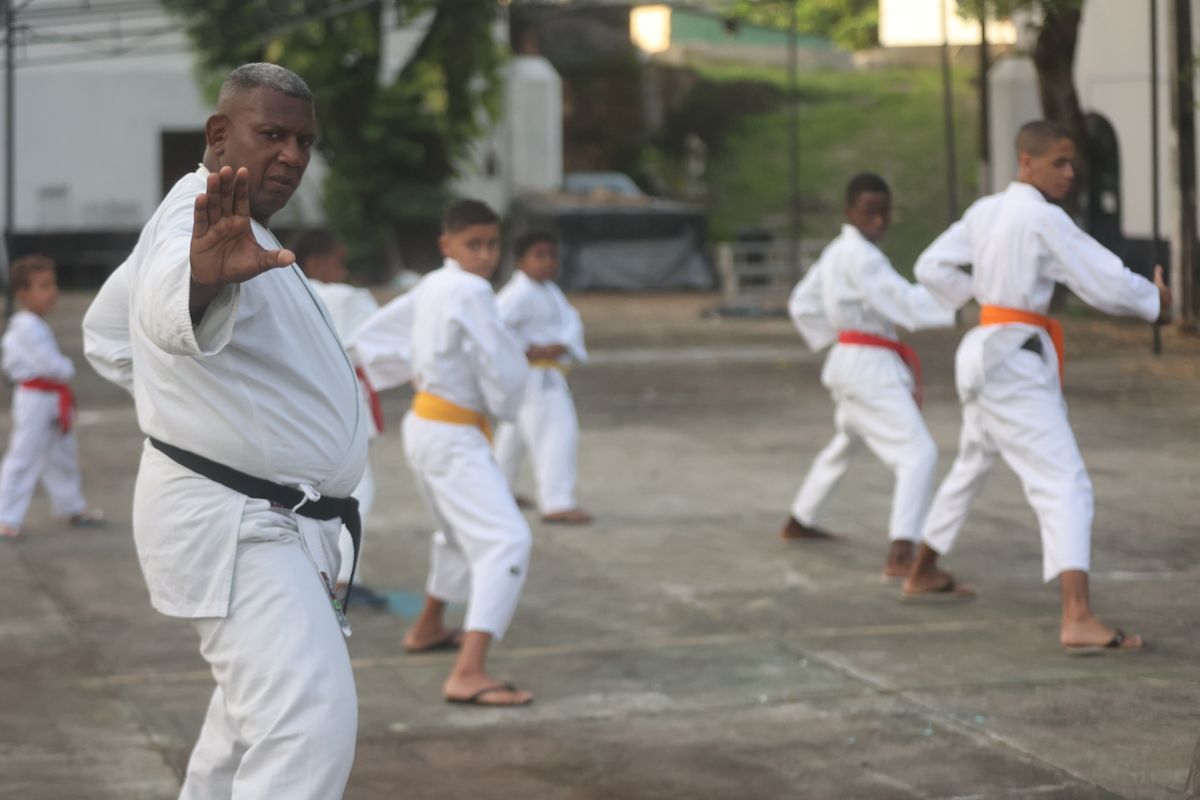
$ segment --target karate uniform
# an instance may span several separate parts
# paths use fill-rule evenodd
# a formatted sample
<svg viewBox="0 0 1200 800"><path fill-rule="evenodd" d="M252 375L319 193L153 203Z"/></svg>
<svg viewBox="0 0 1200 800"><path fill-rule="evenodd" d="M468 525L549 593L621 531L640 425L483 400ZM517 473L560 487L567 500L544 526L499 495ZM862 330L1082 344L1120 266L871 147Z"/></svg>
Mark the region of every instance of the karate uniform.
<svg viewBox="0 0 1200 800"><path fill-rule="evenodd" d="M928 506L937 463L937 450L914 397L915 375L896 352L876 346L836 343L841 332L857 332L895 341L897 325L908 330L953 325L953 312L936 301L927 291L899 276L881 250L848 223L792 292L789 302L789 314L806 343L815 351L835 342L822 371L822 383L828 388L835 403L835 436L817 456L794 500L790 514L799 522L810 527L817 523L831 494L847 471L854 450L861 441L896 474L889 531L890 540L918 540Z"/></svg>
<svg viewBox="0 0 1200 800"><path fill-rule="evenodd" d="M309 278L309 282L315 292L323 301L340 340L345 343L363 322L380 307L369 290L342 283L326 283ZM358 556L361 561L366 539L366 524L375 499L375 480L372 468L368 459L362 478L352 494L358 501L363 530ZM339 539L341 564L336 581L344 585L350 580L355 558L353 543L349 531L343 526ZM371 419L368 390L360 381L362 413L367 415L371 439L375 439L382 433Z"/></svg>
<svg viewBox="0 0 1200 800"><path fill-rule="evenodd" d="M19 529L23 524L38 481L50 498L55 516L69 517L87 510L82 490L74 428L63 431L59 395L53 392L23 387L20 383L41 378L65 384L74 377L74 365L59 350L50 327L44 319L30 311L21 311L13 316L0 344L3 372L14 385L9 446L0 469L0 523Z"/></svg>
<svg viewBox="0 0 1200 800"><path fill-rule="evenodd" d="M182 466L146 442L136 483L133 513L134 542L154 607L164 614L191 619L217 684L179 796L185 800L255 796L323 800L341 797L353 759L358 705L349 658L328 591L338 570L338 520L318 521L231 490ZM367 422L360 409L357 379L323 306L296 265L268 271L244 283L223 288L195 327L188 311L194 198L206 189L204 167L175 184L144 229L132 254L103 286L84 319L85 351L98 373L131 389L143 433L253 476L297 488L310 498L347 496L359 482L366 460ZM280 247L268 229L253 221L253 235L265 249Z"/></svg>
<svg viewBox="0 0 1200 800"><path fill-rule="evenodd" d="M973 328L963 339L956 354L956 388L964 409L958 456L934 498L924 531L926 543L940 554L950 551L965 521L970 506L999 455L1015 471L1037 516L1043 545L1043 577L1048 583L1064 570L1089 570L1093 495L1091 483L1070 426L1061 389L1056 348L1045 329L1031 324L1009 323ZM1005 191L979 200L920 256L916 270L918 280L943 302L958 308L974 297L980 304L1046 314L1056 281L1064 283L1086 303L1107 313L1136 316L1151 322L1160 315L1160 292L1151 282L1127 269L1119 258L1082 231L1061 208L1048 202L1034 186L1014 181ZM959 268L970 263L971 275Z"/></svg>
<svg viewBox="0 0 1200 800"><path fill-rule="evenodd" d="M570 304L559 287L551 281L538 282L519 269L496 297L500 314L524 347L563 345L568 353L557 360L558 367L532 363L517 421L498 425L495 450L510 487L515 490L522 457L526 448L531 452L537 492L538 506L543 515L576 509L575 492L579 426L566 374L572 365L587 362L582 323L578 313Z"/></svg>
<svg viewBox="0 0 1200 800"><path fill-rule="evenodd" d="M531 544L531 533L491 452L487 435L476 425L432 420L410 410L402 422L405 452L436 525L427 593L446 602L467 602L465 630L490 633L495 639L502 639L513 617L528 568ZM491 284L448 259L443 267L425 276L415 288L389 303L360 327L349 347L379 391L411 381L416 389L466 411L504 420L515 419L529 372L522 347L499 316Z"/></svg>

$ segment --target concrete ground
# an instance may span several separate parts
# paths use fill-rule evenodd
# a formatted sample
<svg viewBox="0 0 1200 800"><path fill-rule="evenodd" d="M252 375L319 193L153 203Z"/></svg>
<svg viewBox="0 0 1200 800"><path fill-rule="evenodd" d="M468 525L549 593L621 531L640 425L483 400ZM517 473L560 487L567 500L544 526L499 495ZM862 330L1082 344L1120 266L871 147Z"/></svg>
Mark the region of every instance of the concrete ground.
<svg viewBox="0 0 1200 800"><path fill-rule="evenodd" d="M831 404L818 383L819 366L783 320L725 321L700 316L713 297L580 297L595 361L573 377L582 425L581 498L599 521L585 530L533 525L536 550L526 594L509 638L494 650L494 669L538 693L534 706L513 711L448 707L438 692L450 655L405 656L399 641L424 585L429 527L393 432L372 451L381 487L361 575L370 586L391 591L395 613L354 612L351 647L360 698L360 743L347 798L571 798L1166 798L1179 796L1200 729L1197 619L1200 579L1196 492L1200 484L1200 343L1168 332L1165 358L1151 360L1147 326L1069 318L1068 401L1097 492L1093 593L1103 617L1146 636L1152 647L1141 655L1067 659L1056 645L1057 589L1040 582L1040 550L1034 520L1010 472L997 468L948 564L981 590L977 600L952 607L910 607L897 602L897 587L880 582L891 475L865 454L833 502L827 521L844 539L816 546L786 546L776 535L803 471L831 431ZM189 624L153 613L134 556L128 520L139 436L130 401L82 366L80 438L89 497L112 518L105 531L76 531L49 518L44 499L36 500L25 541L0 545L0 770L0 798L127 800L174 797L212 685ZM950 378L956 331L913 336L926 359L928 420L948 468L960 423ZM66 352L81 361L78 322L88 298L69 294L53 319ZM385 405L394 432L408 398L393 392Z"/></svg>

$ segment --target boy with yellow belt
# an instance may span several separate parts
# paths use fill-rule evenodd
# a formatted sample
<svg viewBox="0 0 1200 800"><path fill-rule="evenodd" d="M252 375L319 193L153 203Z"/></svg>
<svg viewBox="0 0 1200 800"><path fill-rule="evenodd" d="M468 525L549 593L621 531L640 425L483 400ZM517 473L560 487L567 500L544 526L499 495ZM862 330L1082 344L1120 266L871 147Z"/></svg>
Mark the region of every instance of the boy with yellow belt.
<svg viewBox="0 0 1200 800"><path fill-rule="evenodd" d="M907 598L963 597L974 593L937 567L938 557L951 549L974 499L999 455L1014 470L1038 519L1043 548L1043 580L1059 578L1062 603L1060 642L1070 654L1084 654L1142 647L1142 638L1102 624L1091 611L1088 582L1093 501L1092 486L1068 420L1061 387L1063 354L1061 328L1046 314L1056 281L1064 283L1085 302L1101 311L1155 320L1170 307L1170 294L1158 268L1153 283L1126 268L1119 258L1081 230L1056 202L1068 195L1074 176L1075 145L1067 130L1044 120L1023 125L1017 139L1019 174L1005 191L977 201L919 257L916 278L944 303L959 308L972 298L981 304L981 325L966 334L956 355L956 384L964 413L958 456L935 496L924 529L924 540L903 590ZM970 263L971 274L959 268Z"/></svg>
<svg viewBox="0 0 1200 800"><path fill-rule="evenodd" d="M459 647L458 659L442 688L446 701L493 706L523 705L532 701L532 694L489 676L484 666L491 641L503 637L512 619L528 569L531 533L490 450L490 417L512 421L517 415L529 368L522 348L500 317L489 280L500 259L499 219L491 209L476 200L454 201L445 211L440 246L446 261L441 268L425 276L415 288L387 305L364 323L349 345L374 386L381 391L411 381L417 393L402 426L406 454L436 523L425 607L404 640L407 651L420 652L442 647ZM446 630L443 620L446 604L466 601L466 618L463 633Z"/></svg>

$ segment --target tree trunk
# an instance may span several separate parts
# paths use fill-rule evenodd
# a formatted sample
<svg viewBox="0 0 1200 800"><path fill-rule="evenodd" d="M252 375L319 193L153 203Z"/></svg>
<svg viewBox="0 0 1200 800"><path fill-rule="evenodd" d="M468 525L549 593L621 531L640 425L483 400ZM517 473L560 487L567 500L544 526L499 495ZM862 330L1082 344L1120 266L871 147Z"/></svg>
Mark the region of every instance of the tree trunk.
<svg viewBox="0 0 1200 800"><path fill-rule="evenodd" d="M1076 178L1070 195L1064 200L1063 205L1071 215L1078 218L1080 211L1080 199L1087 187L1090 174L1085 124L1074 82L1073 69L1082 6L1081 2L1078 8L1046 8L1032 57L1038 76L1040 98L1044 117L1066 127L1071 132L1077 147Z"/></svg>

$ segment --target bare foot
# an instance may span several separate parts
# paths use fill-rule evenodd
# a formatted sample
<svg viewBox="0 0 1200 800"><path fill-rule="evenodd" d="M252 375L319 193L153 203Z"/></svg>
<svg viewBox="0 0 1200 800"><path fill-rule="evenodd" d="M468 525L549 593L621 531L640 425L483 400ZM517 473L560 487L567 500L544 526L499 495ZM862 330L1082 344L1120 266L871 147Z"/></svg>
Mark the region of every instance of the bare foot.
<svg viewBox="0 0 1200 800"><path fill-rule="evenodd" d="M961 598L972 597L976 594L972 586L959 584L951 573L938 569L925 572L912 572L905 581L902 590L904 596L909 597L924 595L941 595Z"/></svg>
<svg viewBox="0 0 1200 800"><path fill-rule="evenodd" d="M534 697L531 691L518 689L511 684L497 680L483 673L467 676L452 676L443 684L443 695L448 702L484 706L510 707L527 705L532 702Z"/></svg>
<svg viewBox="0 0 1200 800"><path fill-rule="evenodd" d="M544 523L553 524L578 525L587 525L593 523L593 517L585 511L578 508L568 510L544 515L541 518Z"/></svg>
<svg viewBox="0 0 1200 800"><path fill-rule="evenodd" d="M807 526L801 523L793 517L789 516L788 520L780 532L780 537L786 541L803 540L831 540L835 538L832 534L820 528Z"/></svg>
<svg viewBox="0 0 1200 800"><path fill-rule="evenodd" d="M1069 622L1063 621L1060 633L1060 642L1066 649L1081 649L1090 652L1101 650L1137 650L1144 647L1144 642L1141 636L1137 634L1128 635L1118 629L1112 629L1102 624L1096 617L1090 615L1086 618Z"/></svg>
<svg viewBox="0 0 1200 800"><path fill-rule="evenodd" d="M100 528L106 525L104 513L98 509L89 509L72 515L69 520L72 526L77 527Z"/></svg>
<svg viewBox="0 0 1200 800"><path fill-rule="evenodd" d="M408 631L403 638L403 645L406 652L411 653L420 653L438 650L452 650L457 649L461 646L463 634L461 630L450 630L439 624L437 627L424 628L420 626L416 626Z"/></svg>
<svg viewBox="0 0 1200 800"><path fill-rule="evenodd" d="M891 544L883 572L884 578L906 578L910 573L914 558L914 547L912 542L907 540L895 540Z"/></svg>
<svg viewBox="0 0 1200 800"><path fill-rule="evenodd" d="M0 525L0 539L6 538L11 539L16 539L21 538L22 534L19 528L9 525Z"/></svg>

